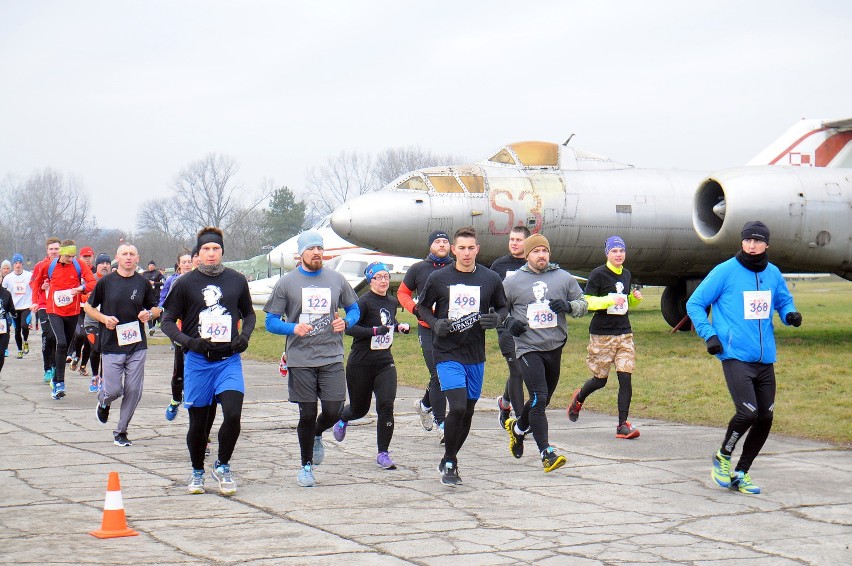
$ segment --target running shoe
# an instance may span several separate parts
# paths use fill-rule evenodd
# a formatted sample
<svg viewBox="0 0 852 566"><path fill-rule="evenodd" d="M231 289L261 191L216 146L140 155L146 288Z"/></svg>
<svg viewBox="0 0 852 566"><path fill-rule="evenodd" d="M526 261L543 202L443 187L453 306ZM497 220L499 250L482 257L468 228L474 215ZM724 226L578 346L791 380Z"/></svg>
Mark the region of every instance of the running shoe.
<svg viewBox="0 0 852 566"><path fill-rule="evenodd" d="M715 483L722 487L726 488L730 487L730 473L731 457L723 454L719 449L713 458L713 468L711 476Z"/></svg>
<svg viewBox="0 0 852 566"><path fill-rule="evenodd" d="M29 346L27 341L23 342L23 352L24 354L28 354L29 352Z"/></svg>
<svg viewBox="0 0 852 566"><path fill-rule="evenodd" d="M99 380L98 376L93 376L89 386L89 392L92 393L97 393L99 389Z"/></svg>
<svg viewBox="0 0 852 566"><path fill-rule="evenodd" d="M387 470L395 470L396 466L390 457L388 452L379 452L376 459L377 465Z"/></svg>
<svg viewBox="0 0 852 566"><path fill-rule="evenodd" d="M114 433L114 444L120 446L126 447L127 446L132 446L132 441L128 438L126 433Z"/></svg>
<svg viewBox="0 0 852 566"><path fill-rule="evenodd" d="M505 421L504 428L508 432L509 440L509 448L512 455L518 459L523 456L524 446L523 444L524 440L524 435L520 435L515 432L515 426L517 419L513 418L509 418Z"/></svg>
<svg viewBox="0 0 852 566"><path fill-rule="evenodd" d="M504 400L502 396L497 397L498 413L498 420L501 428L505 428L505 421L509 418L511 409L511 404L504 404Z"/></svg>
<svg viewBox="0 0 852 566"><path fill-rule="evenodd" d="M542 462L545 474L563 466L566 462L565 456L561 455L557 455L555 451L552 447L548 447L542 454Z"/></svg>
<svg viewBox="0 0 852 566"><path fill-rule="evenodd" d="M446 462L443 467L441 479L441 483L445 485L454 486L461 484L462 482L458 472L457 466L452 462Z"/></svg>
<svg viewBox="0 0 852 566"><path fill-rule="evenodd" d="M304 487L313 487L316 483L313 471L311 462L301 467L297 477L297 482L299 486Z"/></svg>
<svg viewBox="0 0 852 566"><path fill-rule="evenodd" d="M89 376L89 373L85 365L81 365L79 369L79 371L80 375L85 377Z"/></svg>
<svg viewBox="0 0 852 566"><path fill-rule="evenodd" d="M730 489L749 494L761 494L761 488L755 485L752 481L750 475L746 472L739 470L730 475Z"/></svg>
<svg viewBox="0 0 852 566"><path fill-rule="evenodd" d="M582 403L578 401L578 396L581 390L582 389L578 388L573 392L572 399L567 409L567 416L571 422L575 422L578 420L579 414L582 408Z"/></svg>
<svg viewBox="0 0 852 566"><path fill-rule="evenodd" d="M321 436L315 436L314 444L313 449L313 465L320 465L324 459L324 455L325 451Z"/></svg>
<svg viewBox="0 0 852 566"><path fill-rule="evenodd" d="M204 482L205 478L205 474L204 469L198 470L193 469L192 473L189 479L188 488L188 492L191 494L201 494L205 493Z"/></svg>
<svg viewBox="0 0 852 566"><path fill-rule="evenodd" d="M19 351L17 354L16 358L18 359L22 359L24 357L24 353L23 351Z"/></svg>
<svg viewBox="0 0 852 566"><path fill-rule="evenodd" d="M52 368L50 368L46 370L45 371L43 379L45 383L47 383L51 382L55 374L55 370Z"/></svg>
<svg viewBox="0 0 852 566"><path fill-rule="evenodd" d="M342 442L345 438L348 422L340 420L333 426L333 435L334 439L338 442Z"/></svg>
<svg viewBox="0 0 852 566"><path fill-rule="evenodd" d="M416 399L415 411L420 418L422 428L426 431L431 431L433 427L432 410L423 406L422 402L419 398L417 401Z"/></svg>
<svg viewBox="0 0 852 566"><path fill-rule="evenodd" d="M76 371L78 366L78 360L75 356L75 358L72 358L70 369L72 371Z"/></svg>
<svg viewBox="0 0 852 566"><path fill-rule="evenodd" d="M104 405L98 402L96 410L96 417L99 423L103 425L103 424L107 424L110 410L110 405Z"/></svg>
<svg viewBox="0 0 852 566"><path fill-rule="evenodd" d="M632 439L636 438L640 436L639 430L632 426L629 421L625 421L617 427L616 434L616 438L625 439Z"/></svg>
<svg viewBox="0 0 852 566"><path fill-rule="evenodd" d="M236 491L236 484L233 478L229 464L221 464L217 459L211 471L211 476L218 482L220 491L224 495L233 495Z"/></svg>
<svg viewBox="0 0 852 566"><path fill-rule="evenodd" d="M444 422L443 422L437 425L437 431L439 439L439 444L444 444L445 442L445 435Z"/></svg>
<svg viewBox="0 0 852 566"><path fill-rule="evenodd" d="M72 362L72 357L67 355L65 363L67 364Z"/></svg>
<svg viewBox="0 0 852 566"><path fill-rule="evenodd" d="M4 352L5 357L9 357L9 353L8 349L5 349L5 354Z"/></svg>
<svg viewBox="0 0 852 566"><path fill-rule="evenodd" d="M51 381L52 392L51 394L52 398L56 400L61 399L65 397L65 386L64 382L57 382Z"/></svg>
<svg viewBox="0 0 852 566"><path fill-rule="evenodd" d="M173 399L165 410L165 418L169 421L173 421L177 416L180 403L176 403Z"/></svg>

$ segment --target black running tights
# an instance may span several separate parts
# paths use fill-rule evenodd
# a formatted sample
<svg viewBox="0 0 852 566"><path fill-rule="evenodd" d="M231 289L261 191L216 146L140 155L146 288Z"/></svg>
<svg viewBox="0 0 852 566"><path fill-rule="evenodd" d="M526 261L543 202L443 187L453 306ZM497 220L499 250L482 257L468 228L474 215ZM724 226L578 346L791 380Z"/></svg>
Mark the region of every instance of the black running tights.
<svg viewBox="0 0 852 566"><path fill-rule="evenodd" d="M241 413L244 395L238 391L228 390L218 394L211 405L200 407L193 407L188 410L189 416L189 428L186 438L193 469L204 469L205 448L207 444L209 432L216 414L216 401L222 406L223 420L218 433L218 459L220 463L227 464L232 455L241 430Z"/></svg>
<svg viewBox="0 0 852 566"><path fill-rule="evenodd" d="M730 359L722 361L723 371L729 391L735 406L736 412L729 424L721 450L725 454L731 454L739 440L747 433L740 458L735 469L747 472L766 441L772 426L776 389L776 382L773 364L747 363Z"/></svg>
<svg viewBox="0 0 852 566"><path fill-rule="evenodd" d="M302 467L313 460L313 452L314 438L333 426L341 416L344 401L321 401L322 411L318 416L318 403L314 402L299 402L299 421L297 427L297 434L299 442Z"/></svg>
<svg viewBox="0 0 852 566"><path fill-rule="evenodd" d="M517 426L522 430L531 429L540 453L550 446L549 442L548 423L545 411L559 382L561 367L561 360L562 346L554 350L539 352L529 352L523 355L520 359L524 380L528 390L529 400L525 403L522 415L518 420Z"/></svg>
<svg viewBox="0 0 852 566"><path fill-rule="evenodd" d="M364 417L369 410L373 394L375 394L377 418L377 446L378 452L387 452L392 439L394 428L394 402L397 390L397 374L395 365L391 363L384 365L362 365L350 363L346 368L346 378L350 404L345 406L342 413L341 419L346 422Z"/></svg>
<svg viewBox="0 0 852 566"><path fill-rule="evenodd" d="M457 465L457 456L469 433L477 399L467 399L467 388L458 388L444 391L448 405L448 410L445 422L445 447L444 462L452 462Z"/></svg>

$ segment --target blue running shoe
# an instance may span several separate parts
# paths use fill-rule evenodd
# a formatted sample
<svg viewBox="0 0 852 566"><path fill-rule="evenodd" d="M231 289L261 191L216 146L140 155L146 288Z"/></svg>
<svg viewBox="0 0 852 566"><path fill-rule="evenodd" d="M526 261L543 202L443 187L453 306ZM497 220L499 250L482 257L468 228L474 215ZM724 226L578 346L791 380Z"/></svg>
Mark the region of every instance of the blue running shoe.
<svg viewBox="0 0 852 566"><path fill-rule="evenodd" d="M236 491L236 484L232 476L229 464L222 464L217 460L215 463L211 472L211 476L218 482L221 493L226 496L233 495Z"/></svg>
<svg viewBox="0 0 852 566"><path fill-rule="evenodd" d="M89 386L89 392L92 393L97 393L99 389L98 384L98 378L97 376L93 376Z"/></svg>
<svg viewBox="0 0 852 566"><path fill-rule="evenodd" d="M749 494L761 494L761 489L753 483L748 473L740 470L734 472L730 477L730 489Z"/></svg>
<svg viewBox="0 0 852 566"><path fill-rule="evenodd" d="M192 473L189 479L188 488L188 492L191 494L201 494L205 493L204 482L205 474L203 469L197 470L193 469Z"/></svg>
<svg viewBox="0 0 852 566"><path fill-rule="evenodd" d="M314 475L312 469L312 464L308 463L300 469L297 478L298 485L302 487L312 487L316 484Z"/></svg>
<svg viewBox="0 0 852 566"><path fill-rule="evenodd" d="M44 376L43 378L45 383L47 383L51 382L51 381L54 376L55 370L52 369L54 368L50 368L45 371Z"/></svg>
<svg viewBox="0 0 852 566"><path fill-rule="evenodd" d="M715 483L721 487L727 488L730 487L730 475L731 456L725 456L719 449L713 458L713 468L711 476Z"/></svg>
<svg viewBox="0 0 852 566"><path fill-rule="evenodd" d="M324 447L321 436L315 436L314 444L313 449L313 465L320 465L324 459Z"/></svg>
<svg viewBox="0 0 852 566"><path fill-rule="evenodd" d="M51 394L52 398L56 400L61 399L65 397L65 386L64 382L56 382L52 381L51 384L52 388L52 392Z"/></svg>
<svg viewBox="0 0 852 566"><path fill-rule="evenodd" d="M165 418L169 421L173 421L177 415L179 407L179 403L176 403L172 400L169 405L165 411Z"/></svg>
<svg viewBox="0 0 852 566"><path fill-rule="evenodd" d="M345 438L348 422L342 421L344 420L340 420L333 426L333 435L334 439L338 442L342 442Z"/></svg>

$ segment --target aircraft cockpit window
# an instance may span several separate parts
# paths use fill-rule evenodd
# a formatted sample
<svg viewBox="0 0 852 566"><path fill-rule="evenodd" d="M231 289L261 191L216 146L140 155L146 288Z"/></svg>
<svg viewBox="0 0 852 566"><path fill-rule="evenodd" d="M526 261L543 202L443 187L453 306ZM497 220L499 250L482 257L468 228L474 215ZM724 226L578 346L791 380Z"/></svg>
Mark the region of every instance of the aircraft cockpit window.
<svg viewBox="0 0 852 566"><path fill-rule="evenodd" d="M429 175L428 177L429 181L437 192L442 193L461 193L465 192L464 190L455 177L451 175Z"/></svg>
<svg viewBox="0 0 852 566"><path fill-rule="evenodd" d="M418 176L410 178L399 184L397 188L411 190L428 191L429 188L424 179Z"/></svg>
<svg viewBox="0 0 852 566"><path fill-rule="evenodd" d="M556 167L558 164L558 148L557 144L549 142L532 141L513 143L509 146L518 158L523 166L539 166Z"/></svg>
<svg viewBox="0 0 852 566"><path fill-rule="evenodd" d="M459 177L469 193L485 193L485 186L484 177L477 175L460 175Z"/></svg>
<svg viewBox="0 0 852 566"><path fill-rule="evenodd" d="M512 156L506 149L501 149L498 153L491 157L488 161L492 162L512 165L516 164L515 160Z"/></svg>

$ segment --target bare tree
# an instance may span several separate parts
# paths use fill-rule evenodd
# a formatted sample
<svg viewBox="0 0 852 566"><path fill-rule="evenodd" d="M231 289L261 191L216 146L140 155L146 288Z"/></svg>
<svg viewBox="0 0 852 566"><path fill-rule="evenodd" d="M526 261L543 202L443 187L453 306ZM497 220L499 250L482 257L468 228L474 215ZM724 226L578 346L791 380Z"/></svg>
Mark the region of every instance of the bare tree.
<svg viewBox="0 0 852 566"><path fill-rule="evenodd" d="M265 243L264 229L265 211L256 209L240 213L243 221L231 225L229 231L225 233L226 255L228 259L243 259L252 257L262 254L262 248Z"/></svg>
<svg viewBox="0 0 852 566"><path fill-rule="evenodd" d="M417 146L410 146L406 147L393 148L382 151L376 157L373 169L374 178L379 186L383 187L405 173L418 169L443 165L452 165L466 162L463 158L449 154L441 155L436 155Z"/></svg>
<svg viewBox="0 0 852 566"><path fill-rule="evenodd" d="M311 223L330 213L338 206L349 199L378 188L374 179L373 168L373 158L368 154L353 152L341 152L338 156L328 159L326 164L318 168L309 169L306 176L306 220Z"/></svg>

